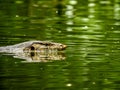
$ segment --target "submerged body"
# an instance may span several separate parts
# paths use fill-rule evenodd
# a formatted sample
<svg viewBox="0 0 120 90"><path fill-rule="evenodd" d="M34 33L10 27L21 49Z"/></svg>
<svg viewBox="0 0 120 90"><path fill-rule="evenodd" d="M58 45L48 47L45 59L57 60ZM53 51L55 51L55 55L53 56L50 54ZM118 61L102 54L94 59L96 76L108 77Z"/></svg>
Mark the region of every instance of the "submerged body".
<svg viewBox="0 0 120 90"><path fill-rule="evenodd" d="M65 58L64 53L58 51L64 50L66 47L66 45L59 43L50 42L46 41L29 41L25 42L13 45L6 46L0 47L0 52L3 53L7 53L8 56L8 52L10 56L11 55L15 58L25 59L27 63L28 62L46 62L56 60L64 60Z"/></svg>

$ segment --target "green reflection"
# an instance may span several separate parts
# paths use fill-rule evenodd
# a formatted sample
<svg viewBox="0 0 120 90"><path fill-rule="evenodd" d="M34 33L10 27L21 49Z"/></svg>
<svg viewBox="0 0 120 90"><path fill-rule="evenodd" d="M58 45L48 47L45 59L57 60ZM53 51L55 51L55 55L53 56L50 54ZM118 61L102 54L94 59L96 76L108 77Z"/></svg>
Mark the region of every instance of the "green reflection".
<svg viewBox="0 0 120 90"><path fill-rule="evenodd" d="M51 40L69 45L65 53L66 55L66 59L62 61L58 61L43 63L21 63L22 59L14 58L11 56L0 54L0 70L1 68L0 77L1 77L0 84L0 90L19 90L23 89L34 90L40 89L38 90L115 90L120 89L120 69L119 65L120 63L119 58L120 50L120 37L119 33L120 21L119 23L120 17L119 0L48 0L8 0L0 1L1 10L0 8L0 46L15 44L21 42L29 40Z"/></svg>

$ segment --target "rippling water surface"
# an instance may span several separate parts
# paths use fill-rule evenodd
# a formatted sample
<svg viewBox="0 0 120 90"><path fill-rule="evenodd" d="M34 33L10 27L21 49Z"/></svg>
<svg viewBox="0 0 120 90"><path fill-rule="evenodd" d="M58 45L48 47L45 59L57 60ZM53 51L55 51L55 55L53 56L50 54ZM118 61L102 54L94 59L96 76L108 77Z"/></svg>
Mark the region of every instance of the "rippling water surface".
<svg viewBox="0 0 120 90"><path fill-rule="evenodd" d="M19 54L19 58L12 54L0 53L0 89L3 90L119 90L120 88L120 0L27 0L29 1L23 0L1 0L0 3L0 46L3 46L15 44L31 40L45 40L63 43L69 47L63 52L62 56L58 54L52 54L48 55L52 58L48 58L45 62L37 61L29 62L25 59L23 59ZM43 58L38 58L41 60Z"/></svg>

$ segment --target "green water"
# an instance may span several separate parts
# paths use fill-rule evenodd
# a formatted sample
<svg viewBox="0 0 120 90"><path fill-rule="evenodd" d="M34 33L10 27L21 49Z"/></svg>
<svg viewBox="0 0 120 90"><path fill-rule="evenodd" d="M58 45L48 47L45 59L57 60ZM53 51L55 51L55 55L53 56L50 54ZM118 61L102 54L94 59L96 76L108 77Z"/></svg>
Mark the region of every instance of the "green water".
<svg viewBox="0 0 120 90"><path fill-rule="evenodd" d="M63 43L69 47L64 51L65 60L54 60L50 62L41 62L23 63L20 61L27 61L24 59L16 58L12 55L0 54L0 90L119 90L120 88L120 0L1 0L0 3L0 46L16 44L24 41L33 40L45 40Z"/></svg>

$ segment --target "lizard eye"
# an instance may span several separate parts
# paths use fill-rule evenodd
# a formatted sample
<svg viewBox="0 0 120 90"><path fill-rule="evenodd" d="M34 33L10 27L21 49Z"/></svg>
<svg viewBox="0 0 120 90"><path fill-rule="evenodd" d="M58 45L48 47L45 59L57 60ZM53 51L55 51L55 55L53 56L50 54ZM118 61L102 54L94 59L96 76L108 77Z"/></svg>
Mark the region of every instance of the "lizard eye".
<svg viewBox="0 0 120 90"><path fill-rule="evenodd" d="M35 50L36 49L32 46L31 45L31 50Z"/></svg>

